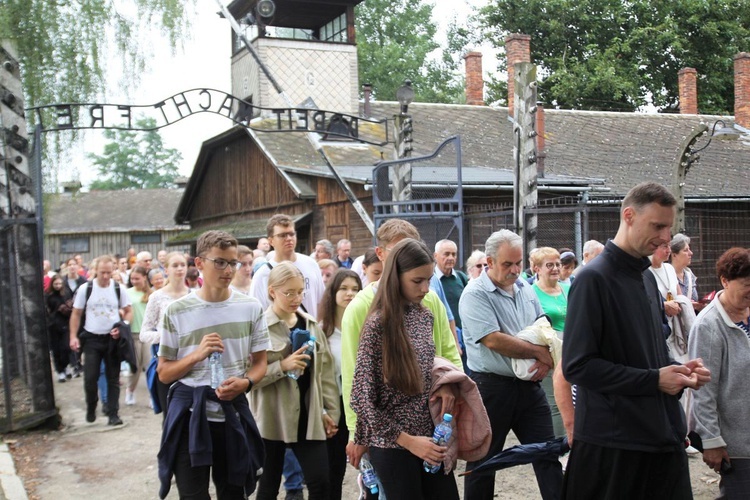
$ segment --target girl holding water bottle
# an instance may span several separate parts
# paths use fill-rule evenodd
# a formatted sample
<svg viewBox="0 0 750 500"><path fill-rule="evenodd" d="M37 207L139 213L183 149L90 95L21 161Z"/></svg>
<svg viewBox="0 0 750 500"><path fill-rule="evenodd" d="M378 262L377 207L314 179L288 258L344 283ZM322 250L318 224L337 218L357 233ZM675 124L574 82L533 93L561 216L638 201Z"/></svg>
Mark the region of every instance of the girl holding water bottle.
<svg viewBox="0 0 750 500"><path fill-rule="evenodd" d="M310 500L329 499L329 465L326 440L336 433L340 414L339 393L335 378L334 363L327 339L314 318L301 309L305 286L304 275L290 262L283 262L274 266L268 277L268 293L271 304L265 314L272 348L267 351L268 367L265 377L255 385L250 393L250 406L265 445L266 457L256 499L261 500L276 499L282 474L285 449L291 447L302 468ZM306 345L293 352L290 334L294 329L307 330L315 340L315 349L311 357L305 353ZM288 376L289 372L300 369L304 370L297 380Z"/></svg>
<svg viewBox="0 0 750 500"><path fill-rule="evenodd" d="M353 382L351 407L358 414L354 440L356 444L369 446L369 456L388 500L436 499L455 500L459 498L454 473L445 474L442 468L434 474L424 470L424 462L438 466L445 458L447 448L434 443L432 438L434 427L428 405L435 348L432 331L433 315L421 303L428 291L434 268L433 254L422 242L412 239L403 239L389 253L375 297L362 330ZM448 390L442 396L446 412L452 410L453 394Z"/></svg>

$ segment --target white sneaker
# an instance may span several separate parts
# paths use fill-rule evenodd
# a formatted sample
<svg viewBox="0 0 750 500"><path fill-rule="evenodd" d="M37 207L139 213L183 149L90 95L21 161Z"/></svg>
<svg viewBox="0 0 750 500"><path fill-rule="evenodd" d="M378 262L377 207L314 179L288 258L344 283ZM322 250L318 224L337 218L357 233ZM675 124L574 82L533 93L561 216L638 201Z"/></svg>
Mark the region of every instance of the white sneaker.
<svg viewBox="0 0 750 500"><path fill-rule="evenodd" d="M134 392L133 392L128 389L126 389L125 396L125 404L129 406L134 405L136 404L135 396Z"/></svg>
<svg viewBox="0 0 750 500"><path fill-rule="evenodd" d="M700 453L700 451L695 448L691 446L688 446L686 449L686 453L689 455L695 455Z"/></svg>
<svg viewBox="0 0 750 500"><path fill-rule="evenodd" d="M64 372L60 372L59 374L58 372L58 382L66 382L67 378Z"/></svg>

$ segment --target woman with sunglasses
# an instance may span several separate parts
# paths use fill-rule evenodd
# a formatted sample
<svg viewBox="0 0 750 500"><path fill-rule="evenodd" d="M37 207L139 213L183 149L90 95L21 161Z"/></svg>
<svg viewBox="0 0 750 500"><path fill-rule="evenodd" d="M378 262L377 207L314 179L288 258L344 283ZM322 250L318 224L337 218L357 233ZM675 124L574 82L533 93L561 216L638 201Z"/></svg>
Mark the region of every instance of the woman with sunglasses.
<svg viewBox="0 0 750 500"><path fill-rule="evenodd" d="M569 284L560 283L560 277L562 266L559 252L555 249L550 247L540 247L533 254L533 271L537 277L532 287L538 298L544 312L550 319L551 325L561 339L564 328L567 311L568 297L570 288ZM555 436L560 437L565 436L565 430L560 413L555 401L552 380L552 370L549 375L542 380L542 387L545 391L551 411Z"/></svg>
<svg viewBox="0 0 750 500"><path fill-rule="evenodd" d="M466 270L470 280L478 277L487 266L487 259L485 253L480 250L475 250L469 257L466 262Z"/></svg>
<svg viewBox="0 0 750 500"><path fill-rule="evenodd" d="M282 262L275 265L268 275L268 297L271 303L265 314L272 347L267 351L268 367L265 377L255 384L250 394L250 405L265 445L266 457L257 493L257 500L277 499L286 448L291 448L301 465L307 486L310 500L328 499L330 490L327 439L336 434L340 413L339 392L335 376L335 367L327 338L314 318L300 309L304 297L305 283L302 273L290 262ZM307 330L315 339L315 350L312 356L305 355L306 345L293 352L290 334L294 329ZM297 369L305 370L296 380L286 375Z"/></svg>

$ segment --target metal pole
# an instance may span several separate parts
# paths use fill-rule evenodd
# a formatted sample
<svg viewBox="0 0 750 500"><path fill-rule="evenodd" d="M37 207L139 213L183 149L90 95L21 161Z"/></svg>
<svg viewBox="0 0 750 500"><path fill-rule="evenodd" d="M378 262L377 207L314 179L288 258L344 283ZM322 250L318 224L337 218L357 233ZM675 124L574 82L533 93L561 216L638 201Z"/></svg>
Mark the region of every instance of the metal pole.
<svg viewBox="0 0 750 500"><path fill-rule="evenodd" d="M347 183L337 171L326 154L319 141L316 134L312 132L307 132L307 137L313 147L322 158L337 182L373 236L375 233L375 227L372 219ZM279 95L282 97L289 108L295 107L290 98L273 77L270 71L262 61L252 46L242 32L239 25L226 7L222 4L221 0L216 0L223 15L229 22L233 30L241 40L263 72L272 84ZM246 129L248 134L252 137L249 129Z"/></svg>
<svg viewBox="0 0 750 500"><path fill-rule="evenodd" d="M691 131L691 133L681 142L680 151L675 163L675 173L672 193L677 200L677 213L673 223L672 232L674 234L685 232L685 203L684 188L686 176L689 169L692 164L698 161L698 155L692 152L692 147L700 136L704 134L708 129L708 125L701 123Z"/></svg>

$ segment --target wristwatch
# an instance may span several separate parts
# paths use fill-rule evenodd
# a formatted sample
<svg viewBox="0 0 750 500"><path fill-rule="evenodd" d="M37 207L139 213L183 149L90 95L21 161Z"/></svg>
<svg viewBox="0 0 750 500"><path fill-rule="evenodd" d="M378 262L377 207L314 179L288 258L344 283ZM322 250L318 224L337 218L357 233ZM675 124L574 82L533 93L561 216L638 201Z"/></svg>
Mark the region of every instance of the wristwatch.
<svg viewBox="0 0 750 500"><path fill-rule="evenodd" d="M247 393L251 390L254 385L254 382L247 376L242 377L248 381L248 386L246 390L245 389L245 393Z"/></svg>

